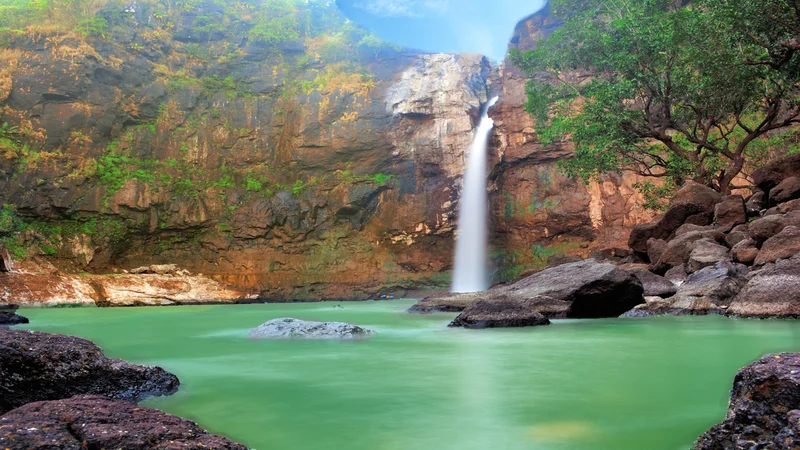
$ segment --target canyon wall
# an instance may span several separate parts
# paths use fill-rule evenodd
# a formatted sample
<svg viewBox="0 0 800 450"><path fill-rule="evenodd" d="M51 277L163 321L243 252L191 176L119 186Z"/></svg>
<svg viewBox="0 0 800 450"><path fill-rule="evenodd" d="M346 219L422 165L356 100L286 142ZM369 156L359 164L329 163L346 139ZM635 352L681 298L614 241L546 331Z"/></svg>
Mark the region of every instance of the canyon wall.
<svg viewBox="0 0 800 450"><path fill-rule="evenodd" d="M628 235L634 225L651 221L653 212L642 209L643 200L633 186L638 180L633 174L610 175L587 184L581 180L564 176L557 167L557 162L573 155L570 142L560 142L544 147L538 139L532 118L525 109L527 76L506 59L501 68L501 98L491 113L496 125L493 137L494 167L491 175L495 262L500 269L500 279L514 279L521 271L545 266L549 257L566 254L586 257L597 251L609 256L619 256L626 252ZM557 29L561 22L545 9L519 22L508 49L535 50L537 42ZM569 76L579 77L578 73Z"/></svg>
<svg viewBox="0 0 800 450"><path fill-rule="evenodd" d="M96 274L123 273L144 265L171 264L218 281L251 299L273 300L370 297L382 292L446 287L449 283L460 180L481 105L498 92L502 97L492 113L496 121L491 181L496 277L499 281L545 264L548 257L623 247L631 226L649 219L631 185L635 180L620 175L587 185L560 175L554 163L571 155L569 143L545 147L539 144L525 109L524 76L507 62L498 71L481 55L422 54L382 44L362 45L347 34L360 35L331 4L311 1L303 12L307 31L278 43L258 40L248 14L208 2L177 13L175 21L159 21L154 4L144 3L135 11L111 5L99 13L110 25L106 34L90 35L34 28L4 35L0 59L7 67L0 74L0 122L17 128L0 136L0 202L0 237L22 272L84 276L102 298L105 284ZM528 50L559 23L541 12L520 23L510 46ZM229 24L226 33L208 23Z"/></svg>

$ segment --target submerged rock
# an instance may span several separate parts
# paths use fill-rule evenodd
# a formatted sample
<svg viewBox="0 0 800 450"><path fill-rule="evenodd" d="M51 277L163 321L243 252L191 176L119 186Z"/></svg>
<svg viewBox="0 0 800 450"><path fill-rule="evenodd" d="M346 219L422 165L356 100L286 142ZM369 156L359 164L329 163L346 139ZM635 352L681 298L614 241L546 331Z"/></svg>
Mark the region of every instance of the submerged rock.
<svg viewBox="0 0 800 450"><path fill-rule="evenodd" d="M695 450L718 450L763 449L787 450L800 448L800 353L769 355L739 371L735 377L728 412L725 421L713 427L701 436L695 443Z"/></svg>
<svg viewBox="0 0 800 450"><path fill-rule="evenodd" d="M537 326L550 324L549 320L541 314L535 311L536 301L503 298L494 300L479 300L473 303L451 322L449 326L454 327L462 327L472 329Z"/></svg>
<svg viewBox="0 0 800 450"><path fill-rule="evenodd" d="M342 339L364 337L371 335L375 331L350 324L337 322L318 322L306 321L290 318L280 318L271 320L250 331L249 337L255 339L298 338L323 339Z"/></svg>
<svg viewBox="0 0 800 450"><path fill-rule="evenodd" d="M189 449L246 450L245 446L216 435L210 434L194 423L153 409L139 407L129 402L88 395L61 400L31 403L9 412L0 418L0 448L12 449L51 449L55 450L106 449L146 450L158 448L170 450Z"/></svg>
<svg viewBox="0 0 800 450"><path fill-rule="evenodd" d="M480 300L496 301L509 299L531 301L537 312L548 318L589 318L616 317L644 301L642 284L636 276L613 265L589 259L544 270L509 285L495 287L485 292L460 294L450 293L428 297L410 309L409 312L428 312L444 310L452 311L460 307L462 311L474 302Z"/></svg>
<svg viewBox="0 0 800 450"><path fill-rule="evenodd" d="M132 364L118 359L106 358L99 347L89 341L75 337L21 330L0 329L0 408L0 414L34 401L63 399L82 394L91 394L137 402L151 396L169 395L177 390L180 383L176 376L158 367L149 367Z"/></svg>

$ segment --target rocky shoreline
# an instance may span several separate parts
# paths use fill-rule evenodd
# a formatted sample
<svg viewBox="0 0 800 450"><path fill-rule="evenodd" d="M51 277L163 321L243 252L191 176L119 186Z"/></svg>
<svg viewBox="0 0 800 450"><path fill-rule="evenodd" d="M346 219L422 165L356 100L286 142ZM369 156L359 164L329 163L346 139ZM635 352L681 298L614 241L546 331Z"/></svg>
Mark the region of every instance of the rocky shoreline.
<svg viewBox="0 0 800 450"><path fill-rule="evenodd" d="M554 266L510 284L496 286L485 292L470 294L440 294L425 298L408 311L416 313L461 312L477 301L502 303L511 299L528 304L528 309L520 309L517 302L513 307L522 317L534 311L548 318L645 317L661 315L703 315L714 314L745 318L800 318L800 217L800 156L794 155L765 166L754 173L756 191L746 199L740 195L723 196L707 187L689 181L675 196L665 213L653 222L635 227L629 238L629 249L619 251L625 258L600 254L594 259Z"/></svg>
<svg viewBox="0 0 800 450"><path fill-rule="evenodd" d="M243 450L247 448L225 438L207 433L194 423L155 410L138 407L137 403L149 397L171 395L177 391L180 383L176 376L159 367L142 366L106 357L100 348L89 341L75 337L22 330L0 329L0 437L0 449L45 449L120 448L133 450L158 448L171 449L204 448Z"/></svg>

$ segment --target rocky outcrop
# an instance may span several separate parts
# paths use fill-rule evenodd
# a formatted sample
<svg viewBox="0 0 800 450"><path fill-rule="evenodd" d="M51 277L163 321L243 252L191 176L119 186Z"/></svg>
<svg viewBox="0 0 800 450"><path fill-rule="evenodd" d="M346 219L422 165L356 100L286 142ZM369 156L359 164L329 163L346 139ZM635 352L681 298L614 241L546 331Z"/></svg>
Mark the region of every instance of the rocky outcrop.
<svg viewBox="0 0 800 450"><path fill-rule="evenodd" d="M495 287L485 292L462 294L444 294L426 298L413 307L409 312L430 312L446 310L463 310L478 300L511 302L516 301L526 302L535 311L548 318L588 318L615 317L639 304L644 302L642 284L636 276L613 265L592 260L585 260L548 269L522 279L509 285Z"/></svg>
<svg viewBox="0 0 800 450"><path fill-rule="evenodd" d="M175 376L158 367L148 367L131 364L124 361L105 357L100 348L88 341L74 337L19 330L0 329L0 408L0 414L34 401L63 399L82 394L92 394L135 402L151 396L170 395L178 389L179 381Z"/></svg>
<svg viewBox="0 0 800 450"><path fill-rule="evenodd" d="M368 298L381 290L446 286L452 255L453 227L461 175L479 110L496 88L495 72L488 60L480 55L430 55L384 46L372 49L339 39L362 31L339 33L346 22L333 3L297 4L307 23L296 38L280 45L257 41L251 33L254 16L209 1L170 11L170 28L152 16L161 5L126 12L114 3L101 13L110 27L104 38L61 33L12 37L3 52L13 55L12 91L0 104L0 120L19 127L20 144L7 148L0 169L0 195L16 220L26 223L15 236L15 249L54 264L63 275L87 272L96 275L170 263L266 299ZM227 31L212 34L197 32L199 15L214 23L234 23ZM27 157L23 142L39 156ZM42 288L23 281L32 290Z"/></svg>
<svg viewBox="0 0 800 450"><path fill-rule="evenodd" d="M697 450L739 450L760 448L782 450L788 450L800 447L800 354L788 354L768 355L739 371L734 380L727 416L722 423L714 426L700 437L693 447Z"/></svg>
<svg viewBox="0 0 800 450"><path fill-rule="evenodd" d="M135 450L163 449L167 450L190 449L247 450L245 446L233 442L223 437L211 434L192 422L152 409L140 407L125 401L113 400L97 396L85 395L62 400L35 402L13 410L0 417L0 447L11 449L39 449L70 450L112 448Z"/></svg>
<svg viewBox="0 0 800 450"><path fill-rule="evenodd" d="M715 209L722 196L712 189L694 182L688 182L676 194L671 201L668 208L662 217L653 222L634 227L629 237L628 244L634 251L645 254L647 253L647 243L649 239L670 239L678 228L685 224L700 225L708 225L713 222Z"/></svg>
<svg viewBox="0 0 800 450"><path fill-rule="evenodd" d="M0 301L29 306L57 305L138 306L158 306L207 303L231 303L257 300L258 292L239 289L201 275L193 275L183 272L170 275L144 274L91 275L39 274L22 273L14 274L0 274L0 284L4 288L0 294Z"/></svg>
<svg viewBox="0 0 800 450"><path fill-rule="evenodd" d="M290 318L281 318L271 320L250 331L249 336L252 339L285 339L290 338L313 339L350 339L367 337L375 333L372 330L345 323L333 322L318 322L306 321Z"/></svg>
<svg viewBox="0 0 800 450"><path fill-rule="evenodd" d="M749 281L732 301L727 314L738 317L765 318L800 318L800 266L800 253L790 259L767 265L762 269L750 274Z"/></svg>
<svg viewBox="0 0 800 450"><path fill-rule="evenodd" d="M6 305L0 304L0 326L8 326L13 325L26 324L30 321L25 317L17 314L16 311L18 307L15 305Z"/></svg>
<svg viewBox="0 0 800 450"><path fill-rule="evenodd" d="M462 327L470 329L500 328L523 327L546 325L550 324L549 320L535 310L537 306L537 301L502 298L487 300L477 300L470 305L450 323L449 327Z"/></svg>
<svg viewBox="0 0 800 450"><path fill-rule="evenodd" d="M520 271L544 269L548 264L542 254L550 255L567 254L587 258L594 252L603 252L620 256L613 250L626 248L629 231L635 225L650 221L654 214L640 206L645 203L638 191L632 187L639 179L631 174L609 175L587 185L582 180L565 176L557 167L557 162L572 157L573 148L570 142L559 142L545 146L538 138L533 120L525 108L527 96L525 87L528 77L506 59L501 68L502 88L499 101L489 113L496 123L491 143L493 155L491 178L491 201L494 236L492 243L496 256L495 263L502 267L498 278L511 282ZM548 36L562 23L545 9L519 22L508 49L534 50L538 41ZM581 77L581 73L573 73L568 76Z"/></svg>
<svg viewBox="0 0 800 450"><path fill-rule="evenodd" d="M676 285L665 278L653 273L644 267L635 267L633 268L624 268L627 270L639 279L643 286L644 290L643 295L646 297L670 297L676 293L678 289Z"/></svg>

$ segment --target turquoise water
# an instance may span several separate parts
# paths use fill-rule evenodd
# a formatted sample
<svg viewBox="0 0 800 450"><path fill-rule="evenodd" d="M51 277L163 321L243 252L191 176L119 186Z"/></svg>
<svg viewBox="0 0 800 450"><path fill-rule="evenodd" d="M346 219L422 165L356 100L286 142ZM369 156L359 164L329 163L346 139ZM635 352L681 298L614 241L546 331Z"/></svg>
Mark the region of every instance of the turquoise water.
<svg viewBox="0 0 800 450"><path fill-rule="evenodd" d="M178 375L183 386L175 396L146 400L145 405L197 421L204 427L257 449L308 450L315 449L382 450L496 449L501 450L673 450L689 448L699 434L724 417L731 382L738 368L768 352L800 351L800 321L749 321L710 317L557 321L551 326L525 329L472 331L445 327L454 314L426 316L405 314L411 301L384 302L329 304L248 305L107 309L26 309L20 312L31 319L30 329L81 336L102 345L107 355L145 364L157 364ZM373 328L378 332L373 339L351 342L248 341L248 330L272 318L289 316L309 320L345 321Z"/></svg>

